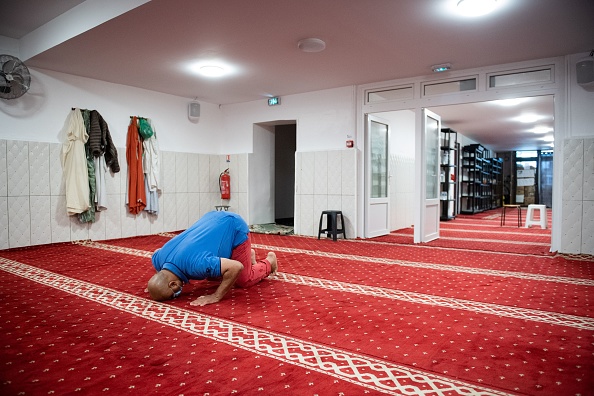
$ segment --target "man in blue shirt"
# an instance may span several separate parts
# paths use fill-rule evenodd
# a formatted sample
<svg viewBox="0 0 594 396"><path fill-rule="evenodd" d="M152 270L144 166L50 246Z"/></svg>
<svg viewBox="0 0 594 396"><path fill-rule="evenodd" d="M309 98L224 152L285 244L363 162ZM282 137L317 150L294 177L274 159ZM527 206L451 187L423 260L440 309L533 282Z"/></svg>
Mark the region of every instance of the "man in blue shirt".
<svg viewBox="0 0 594 396"><path fill-rule="evenodd" d="M240 287L250 287L277 271L278 267L275 253L269 252L266 259L257 261L249 239L249 228L243 219L235 213L224 211L213 211L206 214L189 228L169 241L152 255L152 264L158 272L149 280L147 290L154 300L160 301L176 298L181 293L183 285L191 280L214 279L221 279L221 283L213 294L201 296L190 304L202 306L220 301L235 284Z"/></svg>

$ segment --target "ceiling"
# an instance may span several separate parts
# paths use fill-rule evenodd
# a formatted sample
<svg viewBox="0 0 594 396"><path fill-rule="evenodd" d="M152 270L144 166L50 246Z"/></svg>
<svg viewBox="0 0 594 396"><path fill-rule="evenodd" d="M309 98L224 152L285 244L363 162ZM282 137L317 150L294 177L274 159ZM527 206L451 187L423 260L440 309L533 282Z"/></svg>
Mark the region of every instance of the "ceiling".
<svg viewBox="0 0 594 396"><path fill-rule="evenodd" d="M0 35L16 40L19 44L21 57L29 67L47 69L151 90L217 104L229 104L313 91L431 74L431 65L449 62L457 70L560 56L590 51L594 45L593 0L544 1L540 0L498 0L499 8L489 16L473 19L453 14L452 7L458 0L260 0L256 1L236 0L124 0L116 1L44 0L14 1L0 0ZM442 118L442 124L496 150L534 149L546 147L537 135L522 133L528 126L508 121L525 110L524 105L547 116L552 127L553 98L538 98L513 109L485 104L447 106L434 109ZM189 72L190 65L207 60L225 62L234 72L225 78L208 79ZM326 49L318 53L306 53L297 49L297 41L308 37L316 37L326 41Z"/></svg>

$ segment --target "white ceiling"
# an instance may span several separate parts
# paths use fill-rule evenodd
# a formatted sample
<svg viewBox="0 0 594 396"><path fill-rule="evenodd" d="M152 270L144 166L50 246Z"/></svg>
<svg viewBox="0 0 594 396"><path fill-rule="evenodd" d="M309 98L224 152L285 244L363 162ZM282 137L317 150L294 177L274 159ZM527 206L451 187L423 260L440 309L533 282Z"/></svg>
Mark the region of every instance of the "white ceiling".
<svg viewBox="0 0 594 396"><path fill-rule="evenodd" d="M19 40L22 58L28 66L58 71L219 104L228 104L312 91L431 74L430 65L448 62L457 70L559 56L590 51L594 45L594 0L498 0L500 8L488 17L469 19L453 14L450 9L458 0L218 0L86 0L44 0L12 1L0 0L0 35ZM496 150L542 148L515 129L517 123L509 123L509 108L475 104L435 108L445 125ZM196 76L188 71L188 65L204 59L219 59L234 67L237 73L224 79L211 80ZM317 37L326 41L326 49L319 53L303 53L297 47L297 41L307 37ZM525 103L552 117L552 98L541 99Z"/></svg>

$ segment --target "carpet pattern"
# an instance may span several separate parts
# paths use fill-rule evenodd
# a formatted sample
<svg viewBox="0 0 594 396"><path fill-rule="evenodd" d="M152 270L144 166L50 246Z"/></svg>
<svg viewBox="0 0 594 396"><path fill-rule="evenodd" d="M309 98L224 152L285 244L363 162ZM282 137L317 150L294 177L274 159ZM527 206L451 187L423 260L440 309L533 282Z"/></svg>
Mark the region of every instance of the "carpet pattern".
<svg viewBox="0 0 594 396"><path fill-rule="evenodd" d="M594 317L589 298L594 281L594 260L556 255L547 251L547 229L492 229L483 223L498 221L494 212L481 217L457 219L446 224L453 238L471 237L454 247L419 245L395 240L392 235L366 240L318 240L314 238L253 233L252 243L259 257L274 249L279 259L279 273L248 289L233 289L221 303L198 308L188 303L203 294L212 292L219 284L207 281L191 282L177 300L161 303L149 300L143 289L153 272L150 262L151 253L177 233L171 233L107 241L57 244L0 251L0 368L0 394L137 394L204 395L241 394L355 395L370 394L420 395L589 395L594 387ZM503 251L479 248L476 239L494 239ZM530 253L517 253L518 241L533 249ZM397 232L409 236L409 229Z"/></svg>

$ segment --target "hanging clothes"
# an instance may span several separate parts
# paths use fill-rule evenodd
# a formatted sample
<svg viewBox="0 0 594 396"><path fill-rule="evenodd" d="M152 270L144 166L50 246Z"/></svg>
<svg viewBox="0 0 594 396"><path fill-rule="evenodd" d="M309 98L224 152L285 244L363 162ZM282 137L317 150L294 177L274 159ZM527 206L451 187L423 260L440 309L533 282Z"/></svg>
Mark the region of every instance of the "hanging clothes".
<svg viewBox="0 0 594 396"><path fill-rule="evenodd" d="M133 214L139 214L146 206L146 196L144 176L142 165L142 158L143 152L142 145L138 131L137 121L137 117L133 117L129 125L128 129L126 151L126 155L128 167L128 195L127 197L129 212Z"/></svg>
<svg viewBox="0 0 594 396"><path fill-rule="evenodd" d="M143 144L144 153L143 154L143 168L145 180L147 203L145 210L146 211L153 214L159 214L158 192L160 191L160 165L159 158L160 156L158 142L156 132L150 120L146 120L149 124L150 129L152 132L150 137L144 139Z"/></svg>
<svg viewBox="0 0 594 396"><path fill-rule="evenodd" d="M106 165L110 168L113 173L118 173L120 170L118 159L117 150L112 140L107 124L98 111L92 109L90 115L89 143L94 157L96 158L104 154Z"/></svg>
<svg viewBox="0 0 594 396"><path fill-rule="evenodd" d="M89 183L89 191L90 189L89 200L90 204L89 209L77 215L81 223L94 222L95 220L95 208L94 203L95 199L96 187L95 168L93 160L93 155L90 147L89 140L86 141L85 146L86 163ZM90 124L90 110L80 110L84 121L86 133L89 134Z"/></svg>
<svg viewBox="0 0 594 396"><path fill-rule="evenodd" d="M108 168L105 158L103 154L98 157L94 157L95 179L96 184L95 193L95 198L94 202L96 211L102 211L107 209L107 205L106 182L107 184L106 175Z"/></svg>
<svg viewBox="0 0 594 396"><path fill-rule="evenodd" d="M85 147L88 137L80 109L73 109L70 113L67 122L67 136L68 140L63 144L61 154L61 163L63 171L63 176L66 194L66 207L68 215L75 215L88 210L91 205L90 198L90 192Z"/></svg>

